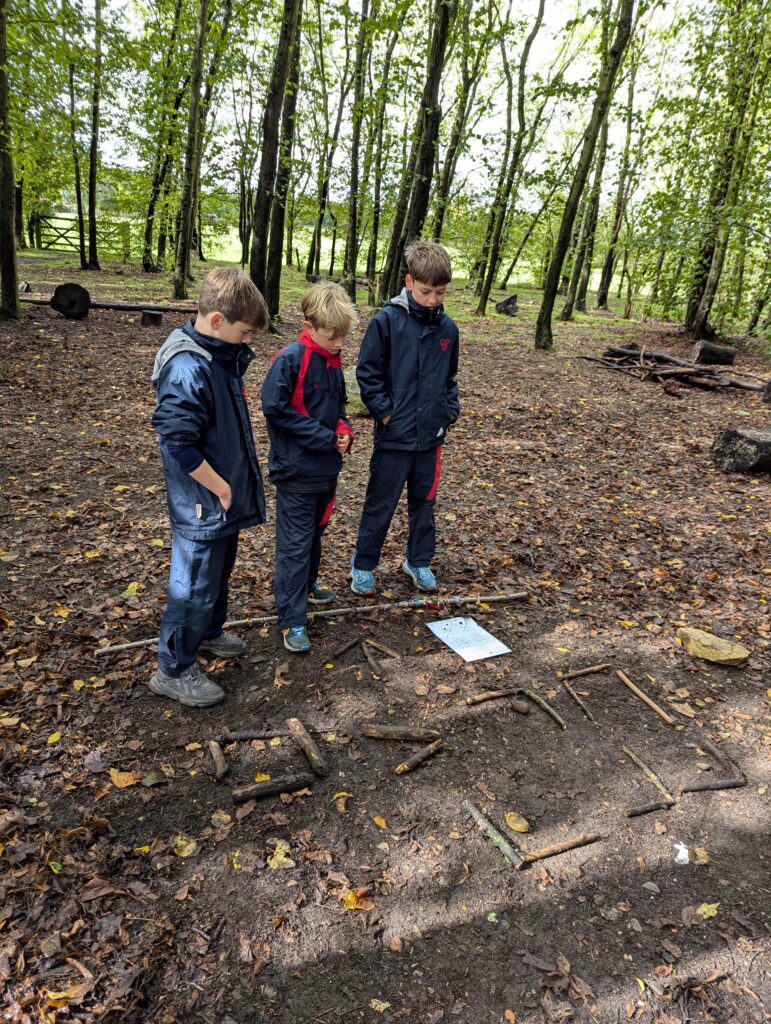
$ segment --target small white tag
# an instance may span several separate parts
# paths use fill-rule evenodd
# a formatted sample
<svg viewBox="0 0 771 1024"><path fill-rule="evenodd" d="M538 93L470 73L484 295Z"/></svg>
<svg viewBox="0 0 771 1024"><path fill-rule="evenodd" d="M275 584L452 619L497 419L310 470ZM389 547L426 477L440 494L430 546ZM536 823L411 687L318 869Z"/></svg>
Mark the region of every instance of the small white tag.
<svg viewBox="0 0 771 1024"><path fill-rule="evenodd" d="M201 520L202 516L202 506L200 503L196 503L196 518Z"/></svg>

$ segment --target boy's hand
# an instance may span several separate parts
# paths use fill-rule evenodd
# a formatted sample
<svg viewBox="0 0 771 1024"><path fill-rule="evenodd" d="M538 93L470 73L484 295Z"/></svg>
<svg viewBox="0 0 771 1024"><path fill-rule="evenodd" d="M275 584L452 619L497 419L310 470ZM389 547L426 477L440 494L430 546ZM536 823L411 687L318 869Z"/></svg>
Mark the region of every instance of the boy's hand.
<svg viewBox="0 0 771 1024"><path fill-rule="evenodd" d="M347 453L351 446L352 439L351 435L343 434L337 434L336 450L343 455Z"/></svg>
<svg viewBox="0 0 771 1024"><path fill-rule="evenodd" d="M383 426L387 426L390 421L391 417L391 415L390 414L385 417L381 421Z"/></svg>
<svg viewBox="0 0 771 1024"><path fill-rule="evenodd" d="M225 484L224 489L216 494L224 510L227 511L232 503L232 490L229 484Z"/></svg>

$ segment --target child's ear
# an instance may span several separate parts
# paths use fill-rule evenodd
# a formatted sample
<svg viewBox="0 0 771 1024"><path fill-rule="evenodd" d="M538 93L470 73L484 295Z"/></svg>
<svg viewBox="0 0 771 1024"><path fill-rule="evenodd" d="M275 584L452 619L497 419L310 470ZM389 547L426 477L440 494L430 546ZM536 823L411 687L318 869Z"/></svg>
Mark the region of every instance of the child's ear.
<svg viewBox="0 0 771 1024"><path fill-rule="evenodd" d="M215 331L219 330L225 318L223 314L219 311L215 311L211 313L209 318L212 329Z"/></svg>

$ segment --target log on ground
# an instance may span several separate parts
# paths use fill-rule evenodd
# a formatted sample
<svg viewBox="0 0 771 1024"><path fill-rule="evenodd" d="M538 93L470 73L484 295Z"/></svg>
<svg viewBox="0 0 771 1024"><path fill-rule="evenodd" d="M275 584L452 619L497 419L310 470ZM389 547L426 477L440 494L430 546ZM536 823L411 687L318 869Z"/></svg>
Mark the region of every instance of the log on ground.
<svg viewBox="0 0 771 1024"><path fill-rule="evenodd" d="M733 365L737 351L735 346L715 343L702 340L695 345L691 353L693 361L700 364L717 365Z"/></svg>
<svg viewBox="0 0 771 1024"><path fill-rule="evenodd" d="M718 436L712 445L711 452L714 463L719 469L728 472L771 471L771 429L737 429L725 431Z"/></svg>

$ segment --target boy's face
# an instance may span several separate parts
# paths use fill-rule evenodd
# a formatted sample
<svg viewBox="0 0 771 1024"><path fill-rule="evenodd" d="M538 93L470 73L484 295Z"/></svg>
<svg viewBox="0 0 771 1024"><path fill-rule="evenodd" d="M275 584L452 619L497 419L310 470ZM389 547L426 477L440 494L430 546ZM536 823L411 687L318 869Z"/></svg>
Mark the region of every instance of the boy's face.
<svg viewBox="0 0 771 1024"><path fill-rule="evenodd" d="M341 352L345 339L344 335L335 336L333 331L327 328L320 327L316 327L309 321L304 321L304 330L308 332L315 343L325 351L333 355L337 355Z"/></svg>
<svg viewBox="0 0 771 1024"><path fill-rule="evenodd" d="M254 326L241 321L231 322L220 312L214 311L203 317L199 317L195 327L202 332L227 343L239 345L250 342L257 330ZM201 320L206 325L201 328L197 325Z"/></svg>
<svg viewBox="0 0 771 1024"><path fill-rule="evenodd" d="M432 285L418 280L407 274L405 280L406 287L418 304L428 309L435 309L443 303L447 292L447 285Z"/></svg>

